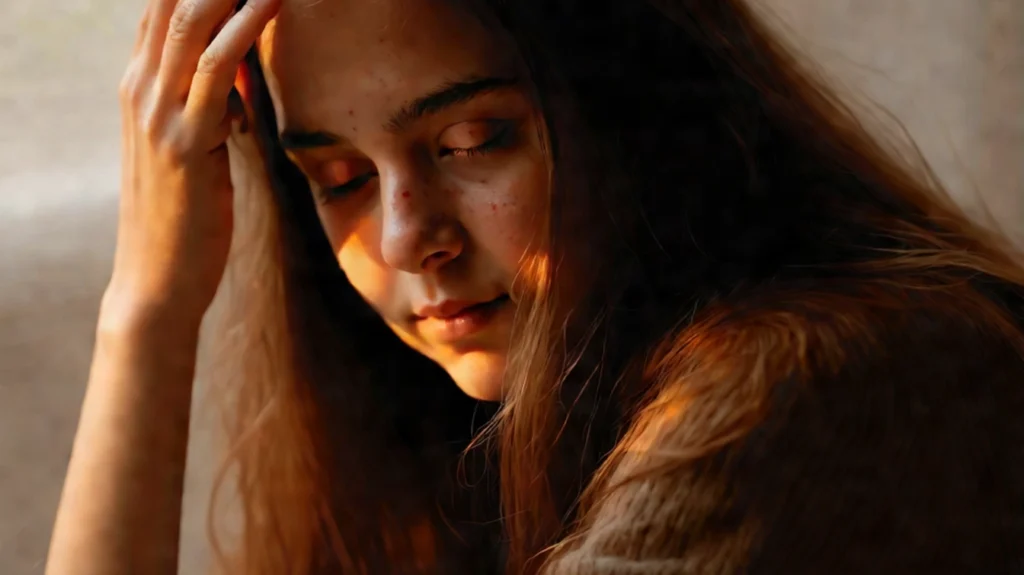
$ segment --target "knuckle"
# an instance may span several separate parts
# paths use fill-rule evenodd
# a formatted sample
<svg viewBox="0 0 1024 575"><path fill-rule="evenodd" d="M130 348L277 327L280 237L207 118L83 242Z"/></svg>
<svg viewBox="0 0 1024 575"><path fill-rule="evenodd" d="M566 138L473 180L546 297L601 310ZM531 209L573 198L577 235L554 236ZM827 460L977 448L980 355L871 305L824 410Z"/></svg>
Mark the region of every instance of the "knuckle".
<svg viewBox="0 0 1024 575"><path fill-rule="evenodd" d="M133 76L129 74L125 74L122 78L118 86L118 93L122 103L131 103L135 101L136 82Z"/></svg>
<svg viewBox="0 0 1024 575"><path fill-rule="evenodd" d="M196 145L195 138L187 134L180 132L167 139L166 152L171 159L178 163L184 163L195 153Z"/></svg>
<svg viewBox="0 0 1024 575"><path fill-rule="evenodd" d="M157 115L151 112L143 115L138 121L138 128L142 135L151 143L157 143L163 138L163 127Z"/></svg>
<svg viewBox="0 0 1024 575"><path fill-rule="evenodd" d="M151 149L157 159L159 158L160 165L169 166L180 166L187 163L192 153L192 148L188 139L176 134L166 134L153 140Z"/></svg>
<svg viewBox="0 0 1024 575"><path fill-rule="evenodd" d="M237 17L242 18L248 18L253 17L256 12L256 9L252 2L247 2L238 9Z"/></svg>
<svg viewBox="0 0 1024 575"><path fill-rule="evenodd" d="M198 135L189 122L185 121L180 115L163 113L158 108L154 108L147 113L139 115L135 122L137 132L151 151L170 165L179 165L188 163L195 155L199 144Z"/></svg>
<svg viewBox="0 0 1024 575"><path fill-rule="evenodd" d="M168 26L168 39L180 40L188 37L194 25L195 17L198 11L198 2L195 0L180 0L177 5L173 13Z"/></svg>
<svg viewBox="0 0 1024 575"><path fill-rule="evenodd" d="M217 50L209 49L201 55L197 65L197 74L208 76L219 74L223 71L226 65L224 57Z"/></svg>
<svg viewBox="0 0 1024 575"><path fill-rule="evenodd" d="M125 73L120 82L118 88L119 95L123 104L130 107L135 108L140 106L144 98L146 90L146 84L142 81L140 73L133 67Z"/></svg>
<svg viewBox="0 0 1024 575"><path fill-rule="evenodd" d="M195 154L197 146L197 140L194 132L179 122L175 129L169 131L162 139L164 152L174 163L185 163Z"/></svg>
<svg viewBox="0 0 1024 575"><path fill-rule="evenodd" d="M148 29L149 25L149 20L148 16L144 16L146 17L141 18L136 28L136 35L140 38L144 37Z"/></svg>

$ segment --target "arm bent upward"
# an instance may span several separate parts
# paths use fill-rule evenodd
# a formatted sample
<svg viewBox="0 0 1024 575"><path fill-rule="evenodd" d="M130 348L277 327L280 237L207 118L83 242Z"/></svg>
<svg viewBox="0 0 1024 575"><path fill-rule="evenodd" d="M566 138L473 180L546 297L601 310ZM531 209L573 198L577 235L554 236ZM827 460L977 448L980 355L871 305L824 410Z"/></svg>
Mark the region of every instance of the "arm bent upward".
<svg viewBox="0 0 1024 575"><path fill-rule="evenodd" d="M98 328L93 363L50 548L47 571L51 575L116 575L122 573L175 574L177 570L179 530L193 378L196 358L197 330L168 331L160 324Z"/></svg>

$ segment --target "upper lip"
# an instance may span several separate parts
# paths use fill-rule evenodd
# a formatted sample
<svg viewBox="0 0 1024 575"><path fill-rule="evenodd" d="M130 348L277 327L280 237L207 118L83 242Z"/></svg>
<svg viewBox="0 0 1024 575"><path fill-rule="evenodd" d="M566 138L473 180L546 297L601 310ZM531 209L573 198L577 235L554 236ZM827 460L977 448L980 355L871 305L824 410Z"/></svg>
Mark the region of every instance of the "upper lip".
<svg viewBox="0 0 1024 575"><path fill-rule="evenodd" d="M435 305L427 305L417 309L413 314L419 319L431 318L446 319L451 318L458 315L470 307L492 301L498 298L493 298L489 300L476 301L456 300L445 300Z"/></svg>

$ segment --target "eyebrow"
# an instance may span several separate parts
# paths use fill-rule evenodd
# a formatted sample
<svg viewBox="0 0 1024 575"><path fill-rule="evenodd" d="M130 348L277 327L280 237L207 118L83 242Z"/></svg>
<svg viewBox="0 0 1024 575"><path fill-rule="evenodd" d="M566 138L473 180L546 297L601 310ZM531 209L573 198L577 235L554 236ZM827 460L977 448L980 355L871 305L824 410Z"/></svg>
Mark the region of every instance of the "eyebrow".
<svg viewBox="0 0 1024 575"><path fill-rule="evenodd" d="M424 117L439 113L451 107L468 101L483 94L516 85L519 80L514 77L471 77L464 80L445 83L435 90L404 105L391 116L384 126L387 131L400 132L408 128L410 124ZM296 150L316 148L334 145L344 141L342 137L326 131L309 131L285 129L279 137L281 146L287 150Z"/></svg>
<svg viewBox="0 0 1024 575"><path fill-rule="evenodd" d="M393 132L400 132L407 128L409 124L426 116L436 114L455 105L466 102L482 94L513 86L517 83L517 79L513 77L471 77L462 81L448 82L432 92L405 105L396 112L385 125L386 129Z"/></svg>
<svg viewBox="0 0 1024 575"><path fill-rule="evenodd" d="M286 129L279 136L280 145L286 150L297 150L317 148L334 145L343 140L340 137L325 131L307 131Z"/></svg>

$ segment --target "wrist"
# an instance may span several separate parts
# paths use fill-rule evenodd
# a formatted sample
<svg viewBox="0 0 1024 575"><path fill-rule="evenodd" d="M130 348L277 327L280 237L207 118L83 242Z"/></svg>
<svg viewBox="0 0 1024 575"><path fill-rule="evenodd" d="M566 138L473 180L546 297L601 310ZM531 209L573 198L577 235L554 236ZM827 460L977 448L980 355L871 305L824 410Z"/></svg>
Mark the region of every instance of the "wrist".
<svg viewBox="0 0 1024 575"><path fill-rule="evenodd" d="M97 330L99 337L135 340L141 342L150 342L163 346L169 345L184 346L188 349L194 349L198 341L203 312L157 298L148 298L140 297L128 290L116 288L112 283L105 292L101 303Z"/></svg>

